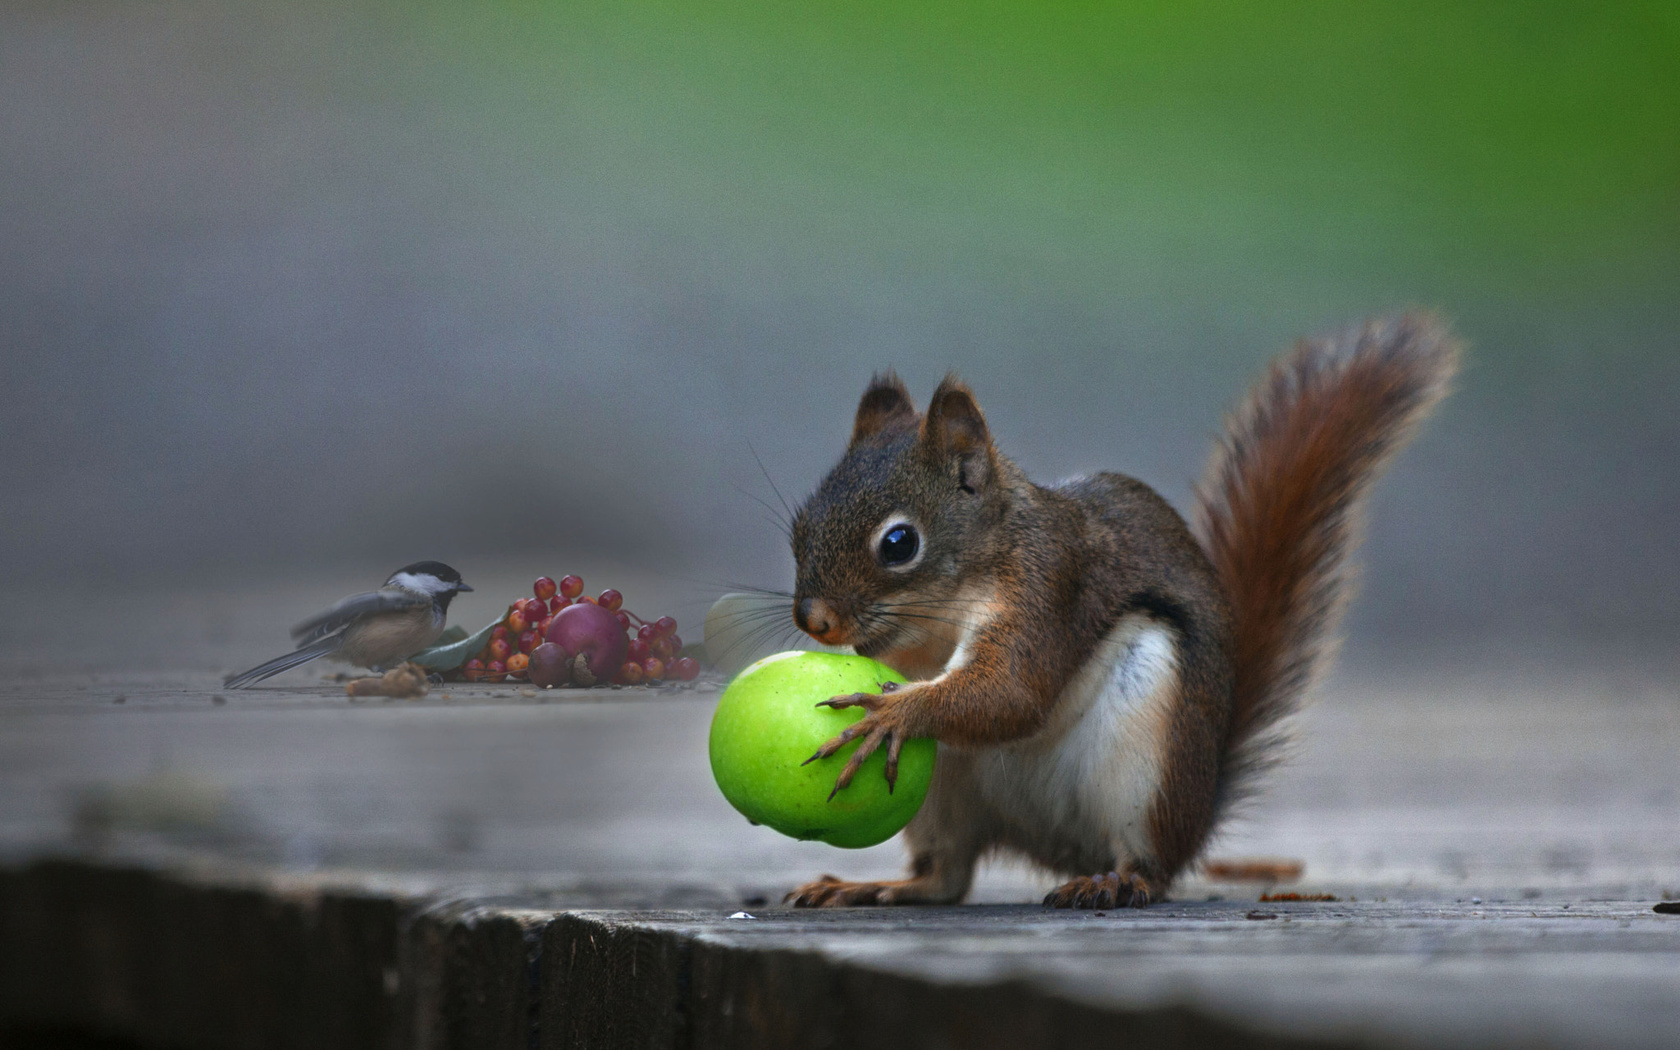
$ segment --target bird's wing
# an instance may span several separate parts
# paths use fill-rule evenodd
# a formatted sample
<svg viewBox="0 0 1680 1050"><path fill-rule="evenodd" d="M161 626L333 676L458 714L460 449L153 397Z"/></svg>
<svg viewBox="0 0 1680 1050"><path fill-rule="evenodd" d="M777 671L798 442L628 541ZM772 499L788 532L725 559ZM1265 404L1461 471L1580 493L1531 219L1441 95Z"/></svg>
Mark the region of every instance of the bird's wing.
<svg viewBox="0 0 1680 1050"><path fill-rule="evenodd" d="M377 591L353 595L340 601L329 609L296 625L291 632L294 642L301 647L341 631L355 619L374 613L398 611L430 603L430 597L403 589L388 587Z"/></svg>

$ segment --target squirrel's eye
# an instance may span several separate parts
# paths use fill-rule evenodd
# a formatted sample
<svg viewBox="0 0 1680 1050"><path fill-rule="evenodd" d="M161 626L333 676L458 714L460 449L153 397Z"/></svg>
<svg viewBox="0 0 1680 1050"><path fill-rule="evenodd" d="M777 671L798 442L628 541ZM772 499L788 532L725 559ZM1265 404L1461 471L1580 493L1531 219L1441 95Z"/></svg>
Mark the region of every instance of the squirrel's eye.
<svg viewBox="0 0 1680 1050"><path fill-rule="evenodd" d="M902 565L914 559L919 549L919 537L914 527L907 524L900 524L889 528L880 541L879 552L881 560L887 566Z"/></svg>

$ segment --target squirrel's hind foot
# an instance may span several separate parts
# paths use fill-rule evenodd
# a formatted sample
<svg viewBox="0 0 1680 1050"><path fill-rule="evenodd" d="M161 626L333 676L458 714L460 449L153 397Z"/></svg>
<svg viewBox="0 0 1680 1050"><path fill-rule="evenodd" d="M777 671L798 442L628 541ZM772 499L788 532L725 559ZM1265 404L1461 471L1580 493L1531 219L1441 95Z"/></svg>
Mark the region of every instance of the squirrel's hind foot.
<svg viewBox="0 0 1680 1050"><path fill-rule="evenodd" d="M823 875L816 880L798 887L784 897L784 903L796 908L804 908L955 903L932 879L920 877L878 882L854 882L841 880L831 875Z"/></svg>
<svg viewBox="0 0 1680 1050"><path fill-rule="evenodd" d="M797 888L784 897L784 903L796 908L810 908L884 905L892 903L889 893L890 884L877 882L852 882L841 880L831 875L824 875Z"/></svg>
<svg viewBox="0 0 1680 1050"><path fill-rule="evenodd" d="M1121 907L1144 907L1152 902L1153 890L1149 883L1137 874L1111 871L1105 874L1074 878L1045 896L1043 903L1046 907L1089 909L1103 909Z"/></svg>

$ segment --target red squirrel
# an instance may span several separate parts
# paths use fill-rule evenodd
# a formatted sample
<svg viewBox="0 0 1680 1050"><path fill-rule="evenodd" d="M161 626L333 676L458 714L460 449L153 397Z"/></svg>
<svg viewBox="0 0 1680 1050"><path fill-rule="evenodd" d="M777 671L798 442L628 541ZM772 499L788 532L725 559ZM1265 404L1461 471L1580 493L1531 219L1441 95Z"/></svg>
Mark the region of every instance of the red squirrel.
<svg viewBox="0 0 1680 1050"><path fill-rule="evenodd" d="M1459 344L1436 318L1410 313L1373 320L1337 336L1303 342L1273 365L1230 419L1198 491L1194 528L1146 484L1122 474L1104 473L1041 487L996 449L974 394L948 375L920 414L896 374L876 374L858 405L848 449L792 519L795 625L815 639L882 660L913 680L888 692L834 697L827 706L864 708L866 715L819 749L813 761L860 740L835 785L844 791L867 756L886 747L889 785L906 738L933 737L940 747L927 802L904 831L911 857L908 878L857 883L824 876L787 895L799 907L958 902L968 893L978 859L996 851L1018 854L1069 879L1044 900L1056 907L1143 906L1160 897L1201 851L1220 819L1277 757L1280 727L1327 660L1364 496L1381 470L1445 393L1456 368Z"/></svg>

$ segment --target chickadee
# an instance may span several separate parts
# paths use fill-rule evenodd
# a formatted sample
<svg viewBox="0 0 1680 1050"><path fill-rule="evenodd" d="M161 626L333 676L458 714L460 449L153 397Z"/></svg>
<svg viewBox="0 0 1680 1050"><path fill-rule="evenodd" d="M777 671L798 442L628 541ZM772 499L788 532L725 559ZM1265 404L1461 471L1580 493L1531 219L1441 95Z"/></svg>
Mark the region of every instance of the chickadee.
<svg viewBox="0 0 1680 1050"><path fill-rule="evenodd" d="M329 609L296 625L291 632L297 650L224 680L224 688L238 689L325 655L361 667L385 669L434 644L444 630L448 605L456 593L473 591L453 568L436 561L416 562L393 573L378 591L351 595Z"/></svg>

